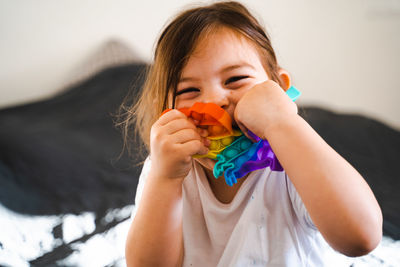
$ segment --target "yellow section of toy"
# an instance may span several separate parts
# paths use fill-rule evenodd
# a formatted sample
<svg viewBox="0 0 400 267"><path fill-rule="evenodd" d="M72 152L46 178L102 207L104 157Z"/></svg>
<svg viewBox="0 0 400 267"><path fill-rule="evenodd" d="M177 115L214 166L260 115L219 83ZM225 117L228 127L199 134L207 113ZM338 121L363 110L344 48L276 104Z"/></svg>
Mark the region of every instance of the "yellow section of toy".
<svg viewBox="0 0 400 267"><path fill-rule="evenodd" d="M233 134L231 135L220 136L214 137L209 137L210 142L209 151L207 154L203 155L195 155L192 157L197 158L207 158L216 159L217 155L220 153L228 146L237 138L242 135L242 132L238 130L233 130Z"/></svg>

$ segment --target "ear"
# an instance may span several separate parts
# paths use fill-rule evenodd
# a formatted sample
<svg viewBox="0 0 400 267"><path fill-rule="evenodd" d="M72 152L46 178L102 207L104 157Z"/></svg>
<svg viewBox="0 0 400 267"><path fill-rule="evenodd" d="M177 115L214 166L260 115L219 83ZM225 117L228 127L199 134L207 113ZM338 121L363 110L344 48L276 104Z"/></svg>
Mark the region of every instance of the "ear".
<svg viewBox="0 0 400 267"><path fill-rule="evenodd" d="M291 78L289 74L286 70L281 68L282 69L279 69L278 73L281 84L281 86L284 90L285 92L290 88L291 84Z"/></svg>

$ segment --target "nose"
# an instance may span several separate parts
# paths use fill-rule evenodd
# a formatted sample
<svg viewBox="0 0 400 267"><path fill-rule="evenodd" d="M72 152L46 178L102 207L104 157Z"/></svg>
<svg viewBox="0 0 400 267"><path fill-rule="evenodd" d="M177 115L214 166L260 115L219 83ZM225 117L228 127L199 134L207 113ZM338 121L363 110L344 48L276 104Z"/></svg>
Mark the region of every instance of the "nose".
<svg viewBox="0 0 400 267"><path fill-rule="evenodd" d="M229 92L228 90L222 88L216 87L210 87L204 95L204 99L203 101L207 103L213 103L218 105L225 110L228 109L230 103Z"/></svg>

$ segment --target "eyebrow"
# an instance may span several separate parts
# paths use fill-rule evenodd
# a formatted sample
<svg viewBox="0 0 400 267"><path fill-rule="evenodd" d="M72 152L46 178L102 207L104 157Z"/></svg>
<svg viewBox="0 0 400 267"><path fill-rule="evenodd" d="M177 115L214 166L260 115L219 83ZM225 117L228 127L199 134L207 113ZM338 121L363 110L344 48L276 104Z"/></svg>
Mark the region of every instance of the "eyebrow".
<svg viewBox="0 0 400 267"><path fill-rule="evenodd" d="M181 79L177 82L180 83L190 81L197 81L198 79L197 78L189 77L185 77Z"/></svg>
<svg viewBox="0 0 400 267"><path fill-rule="evenodd" d="M247 63L243 62L244 63L233 64L235 65L229 65L221 69L220 72L221 73L227 72L233 70L240 68L246 68L244 67L250 68L254 70L254 67L251 65Z"/></svg>
<svg viewBox="0 0 400 267"><path fill-rule="evenodd" d="M220 69L219 73L223 73L231 71L236 69L243 68L250 68L254 70L255 68L251 65L247 63L243 62L242 62L235 64L226 66ZM195 81L199 80L199 79L192 77L182 77L184 78L180 79L178 83L180 83L188 81Z"/></svg>

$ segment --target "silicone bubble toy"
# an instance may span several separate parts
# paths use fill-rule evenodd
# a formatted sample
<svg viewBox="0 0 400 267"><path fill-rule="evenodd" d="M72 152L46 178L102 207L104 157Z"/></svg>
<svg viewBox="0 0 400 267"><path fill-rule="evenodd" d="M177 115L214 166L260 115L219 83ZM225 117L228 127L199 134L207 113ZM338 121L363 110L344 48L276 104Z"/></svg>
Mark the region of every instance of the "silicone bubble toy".
<svg viewBox="0 0 400 267"><path fill-rule="evenodd" d="M217 162L214 168L213 173L215 177L219 177L222 173L221 172L223 169L225 178L227 184L231 186L236 183L238 179L244 176L250 172L255 170L260 169L267 167L274 171L283 171L282 167L272 150L267 140L262 140L253 134L252 138L257 137L259 141L255 143L252 143L250 147L240 152L235 156L229 158L229 153L234 156L235 152L229 152L230 146L222 153L217 156ZM248 134L252 133L249 130ZM248 140L245 136L242 137Z"/></svg>
<svg viewBox="0 0 400 267"><path fill-rule="evenodd" d="M252 171L268 167L274 171L283 171L282 167L272 150L267 140L262 140L249 130L247 134L257 142L248 147L248 149L244 149L245 146L242 145L242 151L239 150L229 151L230 147L237 147L236 143L228 147L221 153L217 157L217 162L214 168L213 173L216 178L222 175L223 171L225 177L226 183L231 186L240 178ZM294 87L290 87L286 92L293 102L302 94Z"/></svg>
<svg viewBox="0 0 400 267"><path fill-rule="evenodd" d="M224 174L226 183L231 186L236 183L238 179L255 170L269 167L274 171L283 171L283 169L277 158L273 152L267 140L263 140L250 131L246 133L257 142L253 144L250 139L243 135L229 146L217 156L217 162L214 167L213 172L214 176L217 178ZM292 86L286 92L293 102L302 94L293 86Z"/></svg>
<svg viewBox="0 0 400 267"><path fill-rule="evenodd" d="M220 177L225 171L230 168L234 168L241 165L250 158L246 154L253 153L250 156L256 152L254 144L255 146L258 143L254 143L249 139L243 135L236 140L223 151L217 155L217 161L213 169L213 173L216 178Z"/></svg>
<svg viewBox="0 0 400 267"><path fill-rule="evenodd" d="M194 155L193 157L197 158L201 158L208 157L206 158L216 159L218 154L219 154L227 147L232 144L234 140L243 135L242 131L234 130L233 131L232 135L222 136L212 137L208 137L209 141L210 139L209 151L207 154L203 155Z"/></svg>
<svg viewBox="0 0 400 267"><path fill-rule="evenodd" d="M204 103L196 102L192 107L188 108L183 108L177 109L188 117L198 121L199 125L206 126L209 133L209 137L218 137L229 136L233 134L232 125L232 120L227 112L223 109L217 105L213 103ZM162 114L162 115L171 110L172 109L166 109Z"/></svg>
<svg viewBox="0 0 400 267"><path fill-rule="evenodd" d="M235 139L240 136L244 134L237 130L232 130L232 121L230 115L223 109L217 105L213 103L204 103L196 102L192 107L188 108L184 108L178 109L188 117L198 121L199 125L206 126L209 134L208 138L210 141L209 152L205 155L194 155L195 158L201 158L208 157L206 158L216 159L217 155L220 153L235 140ZM169 108L162 113L164 114L170 110Z"/></svg>
<svg viewBox="0 0 400 267"><path fill-rule="evenodd" d="M274 171L283 171L282 167L271 148L267 140L263 140L250 131L246 132L255 142L245 136L242 132L232 129L232 120L227 112L216 104L210 103L196 103L190 108L178 109L192 119L199 121L199 124L207 127L209 134L208 138L210 141L209 151L207 155L196 155L193 157L206 157L217 160L213 170L213 174L217 179L224 174L226 183L230 186L238 182L237 180L252 171L264 168L269 167ZM292 86L286 92L293 102L302 94L296 88ZM168 111L167 109L163 114Z"/></svg>

